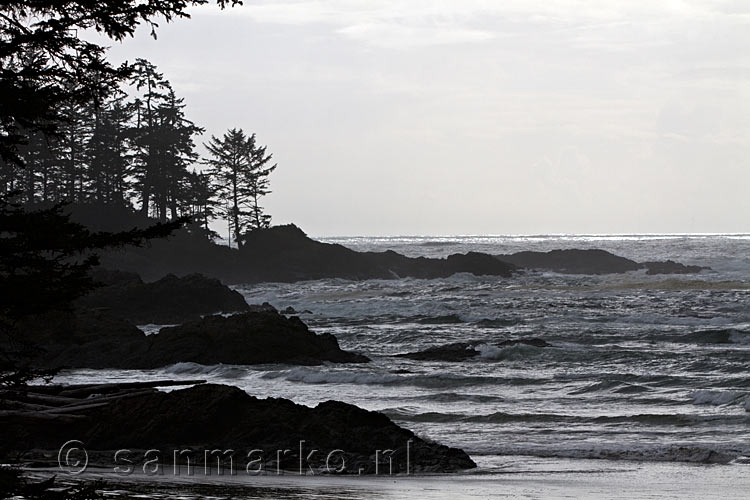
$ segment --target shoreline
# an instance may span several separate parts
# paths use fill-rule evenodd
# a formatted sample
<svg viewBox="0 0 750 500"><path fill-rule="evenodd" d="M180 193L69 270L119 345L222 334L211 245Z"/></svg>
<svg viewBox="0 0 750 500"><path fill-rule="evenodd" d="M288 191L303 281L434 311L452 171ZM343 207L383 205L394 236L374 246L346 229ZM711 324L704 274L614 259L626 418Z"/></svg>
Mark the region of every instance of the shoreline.
<svg viewBox="0 0 750 500"><path fill-rule="evenodd" d="M475 471L445 474L425 474L382 476L351 476L282 474L203 476L170 475L156 476L137 473L122 477L111 471L90 469L78 476L66 476L57 468L25 469L26 474L34 480L43 480L57 474L60 483L103 480L110 498L125 498L135 493L145 497L183 499L200 498L209 495L219 498L239 498L342 499L363 500L392 498L453 499L485 498L495 496L518 498L633 498L740 499L750 488L750 476L745 465L723 466L666 462L628 462L599 459L543 459L521 456L487 457L475 456L479 466ZM685 477L690 477L690 489L685 488Z"/></svg>

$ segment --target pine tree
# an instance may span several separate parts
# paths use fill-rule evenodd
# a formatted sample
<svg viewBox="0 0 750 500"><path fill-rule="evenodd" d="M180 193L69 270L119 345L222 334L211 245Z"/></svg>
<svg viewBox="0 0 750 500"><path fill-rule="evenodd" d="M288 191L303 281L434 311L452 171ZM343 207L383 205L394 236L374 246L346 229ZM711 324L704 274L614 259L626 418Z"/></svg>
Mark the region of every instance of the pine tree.
<svg viewBox="0 0 750 500"><path fill-rule="evenodd" d="M277 166L266 167L273 155L266 154L266 146L257 147L255 133L247 137L242 129L231 129L220 139L213 136L205 146L211 155L205 162L210 168L217 185L217 193L220 200L224 202L223 215L228 221L235 240L240 248L242 244L245 231L270 226L270 215L264 214L259 202L260 197L270 192L267 177Z"/></svg>
<svg viewBox="0 0 750 500"><path fill-rule="evenodd" d="M199 157L194 151L193 136L204 131L185 117L184 111L185 105L183 99L177 97L169 82L159 73L154 65L143 59L138 59L135 64L135 72L131 81L135 88L143 93L133 103L136 114L136 121L133 131L135 151L134 169L140 194L141 212L146 216L153 207L152 213L162 221L166 220L168 212L174 220L177 216L182 194L180 188L187 173L187 167Z"/></svg>
<svg viewBox="0 0 750 500"><path fill-rule="evenodd" d="M193 223L193 228L198 228L209 238L217 237L218 235L209 228L209 221L214 218L217 211L216 188L208 172L202 172L193 170L187 174L185 185L185 205L182 212L185 215L190 216Z"/></svg>
<svg viewBox="0 0 750 500"><path fill-rule="evenodd" d="M118 90L116 94L101 106L97 107L93 110L93 128L87 147L88 170L87 174L90 182L90 190L89 197L96 202L121 206L129 205L129 193L131 186L130 173L132 158L129 141L130 129L130 120L133 114L131 107L125 101L126 96L124 92Z"/></svg>
<svg viewBox="0 0 750 500"><path fill-rule="evenodd" d="M260 204L260 198L270 193L270 183L268 177L276 168L276 164L267 166L273 156L270 154L266 155L267 146L255 147L252 154L252 166L253 174L249 180L249 185L247 190L250 200L249 204L251 215L249 225L251 229L269 228L271 221L271 216L265 213L263 208ZM255 139L255 133L251 138Z"/></svg>

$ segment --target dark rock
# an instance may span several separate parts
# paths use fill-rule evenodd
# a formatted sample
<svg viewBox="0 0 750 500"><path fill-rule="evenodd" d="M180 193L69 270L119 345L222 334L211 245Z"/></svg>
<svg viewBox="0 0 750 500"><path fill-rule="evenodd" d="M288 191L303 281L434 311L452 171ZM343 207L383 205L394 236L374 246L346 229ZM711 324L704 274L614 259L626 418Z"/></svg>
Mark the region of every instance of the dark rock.
<svg viewBox="0 0 750 500"><path fill-rule="evenodd" d="M213 244L200 237L180 231L168 240L153 241L148 248L132 248L110 252L102 256L102 263L107 267L136 272L148 279L155 279L167 273L182 275L198 272L221 280L226 283L242 283L275 281L284 282L332 278L359 280L366 279L389 279L401 277L411 277L428 279L446 277L456 273L472 273L478 275L510 276L515 267L485 254L471 252L465 255L457 254L444 259L406 257L395 252L357 252L340 245L320 242L311 239L294 224L253 231L246 236L244 248L238 250Z"/></svg>
<svg viewBox="0 0 750 500"><path fill-rule="evenodd" d="M639 263L613 254L607 251L594 249L589 250L573 249L566 250L554 250L547 252L524 251L508 255L496 255L499 260L530 269L543 269L561 273L578 274L598 274L621 273L637 270L643 267Z"/></svg>
<svg viewBox="0 0 750 500"><path fill-rule="evenodd" d="M104 310L79 309L75 311L51 312L28 319L19 325L19 331L23 333L24 339L43 349L33 363L41 367L54 368L132 368L140 367L144 355L149 351L149 342L143 332L131 323Z"/></svg>
<svg viewBox="0 0 750 500"><path fill-rule="evenodd" d="M392 450L392 473L407 472L407 446L410 472L448 472L471 468L476 466L466 453L461 450L425 441L406 429L399 427L383 414L365 410L342 402L326 401L312 408L296 404L286 399L258 399L235 387L210 384L169 392L152 392L116 400L89 413L85 419L71 421L45 421L0 415L0 423L7 438L4 449L20 451L32 448L57 450L60 445L60 436L76 436L84 442L88 450L160 450L163 461L171 465L175 450L193 449L193 464L202 462L204 450L235 450L234 461L243 470L251 450L260 450L253 458L262 457L265 470L275 472L278 458L283 457L279 468L299 471L301 458L303 471L324 468L326 455L337 450L331 463L331 469L337 469L344 458L346 473L374 473L376 450ZM389 462L384 459L379 468L381 475L389 472ZM312 449L320 450L307 462L306 458Z"/></svg>
<svg viewBox="0 0 750 500"><path fill-rule="evenodd" d="M691 274L698 273L704 270L709 270L709 267L690 265L686 265L670 260L660 262L644 262L643 264L647 269L647 275L666 274Z"/></svg>
<svg viewBox="0 0 750 500"><path fill-rule="evenodd" d="M326 361L347 363L370 361L365 356L341 350L335 337L330 334L315 335L298 317L287 318L268 309L229 316L210 316L175 327L163 328L158 335L147 336L133 325L103 310L78 310L74 312L52 313L29 320L20 326L25 338L44 350L34 363L41 367L104 368L154 368L181 362L192 362L210 365L219 363L244 365L270 363L317 364Z"/></svg>
<svg viewBox="0 0 750 500"><path fill-rule="evenodd" d="M463 323L463 320L457 314L446 315L433 317L427 317L419 319L418 322L422 324L456 324Z"/></svg>
<svg viewBox="0 0 750 500"><path fill-rule="evenodd" d="M491 255L472 251L465 254L455 254L449 255L445 261L448 275L459 273L470 273L476 275L494 275L509 276L512 268L497 266L497 259Z"/></svg>
<svg viewBox="0 0 750 500"><path fill-rule="evenodd" d="M93 277L103 285L77 301L78 306L93 308L105 308L137 324L152 323L160 324L179 323L191 319L196 319L203 315L221 312L239 312L250 309L240 293L230 289L216 279L208 278L198 274L191 274L180 278L171 274L155 282L145 283L135 274L118 271L98 270Z"/></svg>
<svg viewBox="0 0 750 500"><path fill-rule="evenodd" d="M287 318L275 312L250 312L226 317L217 315L207 317L178 326L162 328L158 335L152 336L152 345L145 362L151 366L161 366L178 362L193 362L203 364L258 364L269 363L318 364L323 361L348 363L370 361L365 356L341 350L335 337L327 333L315 335L298 317Z"/></svg>
<svg viewBox="0 0 750 500"><path fill-rule="evenodd" d="M279 312L281 312L283 314L289 315L298 314L298 313L293 307L289 306Z"/></svg>
<svg viewBox="0 0 750 500"><path fill-rule="evenodd" d="M395 356L418 360L443 361L462 361L477 356L480 352L474 348L478 342L459 342L445 345L431 347L424 350L415 352L398 354Z"/></svg>
<svg viewBox="0 0 750 500"><path fill-rule="evenodd" d="M457 362L478 356L481 352L475 348L481 344L489 344L484 341L471 341L469 342L459 342L438 346L434 346L421 351L398 354L395 356L417 360ZM553 345L539 338L521 338L505 340L499 343L491 344L497 347L506 347L521 344L530 345L536 347L553 347Z"/></svg>
<svg viewBox="0 0 750 500"><path fill-rule="evenodd" d="M256 304L252 304L248 306L248 311L253 312L277 312L277 310L274 306L267 302L263 302L261 305Z"/></svg>
<svg viewBox="0 0 750 500"><path fill-rule="evenodd" d="M711 268L698 266L688 266L669 260L662 262L647 262L641 263L598 249L568 249L566 250L554 250L547 252L524 251L508 255L497 255L496 258L522 268L548 270L560 273L573 274L602 274L623 273L646 268L648 274L677 274L694 273Z"/></svg>
<svg viewBox="0 0 750 500"><path fill-rule="evenodd" d="M503 327L512 326L520 323L522 321L518 319L508 318L485 318L480 320L475 323L478 326L486 328L499 328Z"/></svg>

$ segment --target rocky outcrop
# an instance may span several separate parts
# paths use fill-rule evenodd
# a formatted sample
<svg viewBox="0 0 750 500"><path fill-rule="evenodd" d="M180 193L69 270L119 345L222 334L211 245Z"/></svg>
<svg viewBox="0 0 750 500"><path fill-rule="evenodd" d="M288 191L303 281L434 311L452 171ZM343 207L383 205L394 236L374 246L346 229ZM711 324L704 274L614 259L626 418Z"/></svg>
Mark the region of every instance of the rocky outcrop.
<svg viewBox="0 0 750 500"><path fill-rule="evenodd" d="M131 369L154 368L181 362L192 362L210 365L219 363L247 365L268 363L319 364L325 361L346 363L369 361L365 356L341 350L335 337L329 334L316 335L297 317L288 318L271 309L260 307L256 310L230 316L210 316L175 327L163 328L158 335L147 336L132 324L103 310L78 310L74 312L58 312L36 317L19 326L26 340L43 349L35 362L39 367L102 368L118 368Z"/></svg>
<svg viewBox="0 0 750 500"><path fill-rule="evenodd" d="M341 350L335 337L329 333L315 334L296 316L287 318L275 312L244 313L226 317L217 315L207 317L178 326L162 328L158 335L153 336L151 347L145 361L149 366L159 366L179 362L193 362L203 364L249 364L282 363L311 365L327 361L345 363L356 363L370 361L365 356Z"/></svg>
<svg viewBox="0 0 750 500"><path fill-rule="evenodd" d="M637 270L641 268L638 263L626 258L620 257L603 250L585 250L572 249L568 250L554 250L547 252L539 252L527 251L519 252L509 255L497 255L496 257L502 261L511 263L519 267L530 269L541 269L570 274L597 274L620 273Z"/></svg>
<svg viewBox="0 0 750 500"><path fill-rule="evenodd" d="M546 270L566 274L593 274L591 275L622 273L643 269L647 269L647 274L695 273L711 268L696 266L686 266L670 260L662 262L647 262L641 263L598 249L568 249L564 250L554 250L547 252L523 251L512 254L496 255L497 259L514 265L520 268Z"/></svg>
<svg viewBox="0 0 750 500"><path fill-rule="evenodd" d="M40 351L33 361L35 366L46 368L140 368L150 344L144 333L130 322L103 310L78 309L74 311L59 311L51 312L28 319L18 325L18 329L24 340L38 347Z"/></svg>
<svg viewBox="0 0 750 500"><path fill-rule="evenodd" d="M641 264L647 268L647 274L651 275L664 274L691 274L698 273L704 270L709 270L709 267L690 265L686 265L670 260L659 262L645 262Z"/></svg>
<svg viewBox="0 0 750 500"><path fill-rule="evenodd" d="M378 252L357 252L340 245L318 242L307 237L304 232L294 225L285 225L248 233L241 255L252 268L256 281L292 281L329 278L362 279L388 279L401 277L432 278L446 277L456 273L469 273L480 275L510 276L514 266L499 262L490 255L472 252L452 255L445 259L411 258L392 251Z"/></svg>
<svg viewBox="0 0 750 500"><path fill-rule="evenodd" d="M94 279L102 285L77 301L78 306L93 308L105 308L115 314L138 324L171 324L199 318L203 315L218 313L239 312L249 310L248 305L241 294L229 288L216 279L208 278L199 274L190 274L181 278L171 274L154 282L144 283L137 274L119 271L105 270L98 270L93 275Z"/></svg>
<svg viewBox="0 0 750 500"><path fill-rule="evenodd" d="M293 224L254 231L247 235L242 249L238 250L210 243L203 237L180 231L169 239L152 242L148 248L131 248L111 252L102 256L103 266L137 273L147 279L156 279L168 273L183 275L197 272L221 280L225 283L280 282L334 278L358 280L367 279L390 279L402 277L411 277L428 279L446 277L456 273L509 277L515 266L481 253L456 254L444 259L406 257L393 251L379 252L357 252L343 246L315 241Z"/></svg>
<svg viewBox="0 0 750 500"><path fill-rule="evenodd" d="M70 390L62 387L54 394L43 394L36 400L63 401L62 405L52 411L20 411L0 412L0 422L5 436L4 449L16 452L33 448L55 450L60 446L60 436L75 436L84 443L91 456L108 457L110 462L101 464L112 468L112 454L94 454L94 450L131 450L126 458L139 466L144 460L144 455L134 450L158 450L157 456L171 468L175 450L191 450L179 457L184 464L188 455L193 465L203 463L205 450L233 450L232 461L238 472L264 470L274 474L278 469L299 472L364 473L449 472L472 468L476 466L467 454L461 450L423 440L410 431L396 425L385 415L337 401L326 401L312 408L296 404L286 399L258 399L235 387L211 384L166 393L144 388L119 391L103 397L103 387L95 387L87 405L75 404L72 394L85 397L85 388ZM35 414L54 413L72 418L35 418ZM223 467L229 467L229 458L223 456ZM209 466L216 466L216 457L210 457Z"/></svg>
<svg viewBox="0 0 750 500"><path fill-rule="evenodd" d="M536 347L554 347L542 339L536 338L523 338L521 339L509 339L498 343L490 344L485 341L458 342L439 346L434 346L421 351L398 354L395 356L416 360L458 362L478 356L481 352L476 347L482 344L492 345L496 347L507 347L519 344L528 345Z"/></svg>

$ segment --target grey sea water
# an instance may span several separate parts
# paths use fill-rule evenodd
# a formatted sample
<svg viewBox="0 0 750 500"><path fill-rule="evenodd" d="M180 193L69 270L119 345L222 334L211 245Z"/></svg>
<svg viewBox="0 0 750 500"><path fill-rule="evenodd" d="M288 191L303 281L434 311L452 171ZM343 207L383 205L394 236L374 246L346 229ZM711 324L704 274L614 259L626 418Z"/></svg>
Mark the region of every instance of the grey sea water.
<svg viewBox="0 0 750 500"><path fill-rule="evenodd" d="M236 287L252 303L267 301L279 308L294 307L314 331L334 333L343 348L367 354L374 362L362 365L286 366L205 366L183 363L148 372L79 370L64 372L61 380L79 382L108 379L203 378L240 387L257 396L285 397L307 405L334 398L384 413L419 435L464 449L476 459L485 473L502 473L510 460L571 459L608 459L624 464L656 462L667 463L719 464L712 467L736 467L746 477L750 453L750 235L696 235L540 236L394 237L345 237L324 239L359 250L378 251L390 249L409 255L439 257L458 252L479 251L495 254L561 248L601 248L638 261L672 259L688 264L709 265L713 270L690 275L650 276L641 271L618 275L586 276L536 272L505 278L462 275L433 280L404 279L359 281L323 280L290 284L272 283ZM462 362L413 361L393 355L459 341L475 341L482 355ZM493 346L501 340L536 336L554 345L550 349L519 345L502 348Z"/></svg>

